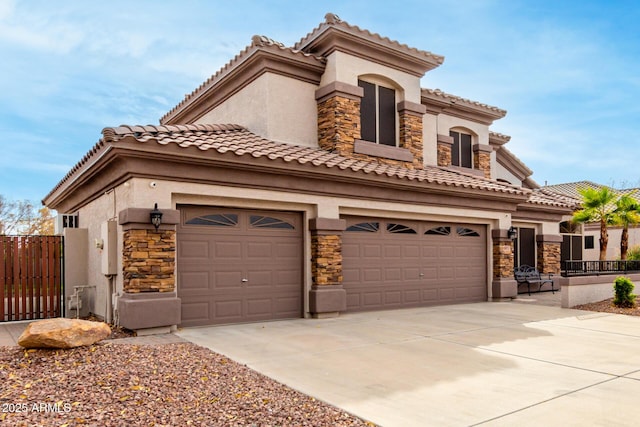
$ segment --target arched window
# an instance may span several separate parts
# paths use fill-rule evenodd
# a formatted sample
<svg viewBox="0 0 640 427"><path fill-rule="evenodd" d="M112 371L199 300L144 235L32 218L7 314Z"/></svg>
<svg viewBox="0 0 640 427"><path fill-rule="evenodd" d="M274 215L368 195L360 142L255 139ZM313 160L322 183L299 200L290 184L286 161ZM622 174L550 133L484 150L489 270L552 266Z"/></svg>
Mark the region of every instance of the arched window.
<svg viewBox="0 0 640 427"><path fill-rule="evenodd" d="M361 102L360 116L361 130L361 139L367 141L390 146L396 146L396 119L397 115L396 106L396 90L389 85L381 84L375 81L370 81L359 79L358 86L362 87L364 92Z"/></svg>
<svg viewBox="0 0 640 427"><path fill-rule="evenodd" d="M451 165L468 168L473 168L472 140L473 139L471 134L463 131L451 130L450 135L453 139L453 144L451 150Z"/></svg>

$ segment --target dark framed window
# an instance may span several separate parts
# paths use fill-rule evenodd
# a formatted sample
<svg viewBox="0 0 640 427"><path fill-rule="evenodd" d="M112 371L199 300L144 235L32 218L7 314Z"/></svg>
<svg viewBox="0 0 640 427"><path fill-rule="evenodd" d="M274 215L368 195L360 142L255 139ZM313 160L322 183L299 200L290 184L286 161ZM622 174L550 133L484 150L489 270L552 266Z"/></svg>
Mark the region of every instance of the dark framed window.
<svg viewBox="0 0 640 427"><path fill-rule="evenodd" d="M453 144L451 150L452 165L468 168L472 168L472 138L470 134L454 131L450 131L450 135L453 139Z"/></svg>
<svg viewBox="0 0 640 427"><path fill-rule="evenodd" d="M580 224L573 223L572 221L564 221L560 223L560 233L572 234L576 234L581 233L581 229Z"/></svg>
<svg viewBox="0 0 640 427"><path fill-rule="evenodd" d="M587 249L594 249L595 247L594 240L594 236L584 236L584 248Z"/></svg>
<svg viewBox="0 0 640 427"><path fill-rule="evenodd" d="M360 112L361 126L361 139L367 141L392 146L396 146L396 109L395 90L390 88L361 80L358 80L358 85L363 88L364 93L361 102Z"/></svg>

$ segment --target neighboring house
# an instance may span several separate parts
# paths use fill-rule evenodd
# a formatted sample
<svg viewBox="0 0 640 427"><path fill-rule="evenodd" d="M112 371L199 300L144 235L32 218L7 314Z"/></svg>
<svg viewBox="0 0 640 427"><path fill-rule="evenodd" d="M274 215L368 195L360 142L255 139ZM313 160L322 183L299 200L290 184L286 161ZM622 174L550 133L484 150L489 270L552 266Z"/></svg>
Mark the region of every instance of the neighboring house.
<svg viewBox="0 0 640 427"><path fill-rule="evenodd" d="M121 325L133 329L241 322L298 317L326 317L345 312L473 302L515 297L517 292L512 269L521 259L543 271L558 273L560 269L560 220L571 213L574 205L537 191L529 169L504 147L511 137L490 131L490 124L506 115L504 110L432 89L420 88L420 78L443 63L444 57L407 46L349 24L329 13L321 24L291 48L264 37L255 36L250 45L152 126L125 126L105 128L98 143L43 200L47 206L61 213L77 215L80 229L65 229L68 247L79 257L68 269L67 289L88 284L85 307L108 319L113 311ZM149 223L150 212L156 203L164 215L158 231ZM515 255L508 231L512 227L520 231Z"/></svg>
<svg viewBox="0 0 640 427"><path fill-rule="evenodd" d="M599 257L600 246L599 242L600 236L600 223L572 224L570 215L560 224L560 230L563 236L563 242L561 254L562 261L571 260L598 261ZM560 200L569 201L573 200L578 205L581 201L579 190L588 188L599 189L607 187L619 196L627 194L637 198L640 194L640 188L616 189L586 180L577 182L550 185L546 185L538 190L542 193L552 197L556 197ZM620 259L620 245L622 230L620 226L609 225L607 228L609 237L606 256L607 260L613 260ZM629 249L640 244L640 225L629 227Z"/></svg>

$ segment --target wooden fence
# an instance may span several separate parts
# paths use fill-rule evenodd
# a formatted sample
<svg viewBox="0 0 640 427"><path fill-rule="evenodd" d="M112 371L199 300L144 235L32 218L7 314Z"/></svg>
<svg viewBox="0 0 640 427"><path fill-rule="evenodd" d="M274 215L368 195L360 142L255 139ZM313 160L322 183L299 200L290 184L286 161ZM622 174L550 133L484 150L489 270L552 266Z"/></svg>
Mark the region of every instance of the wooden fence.
<svg viewBox="0 0 640 427"><path fill-rule="evenodd" d="M62 236L8 236L0 235L0 295L3 295L4 303L0 305L0 322L7 321L42 319L62 316L63 298L63 268L64 244Z"/></svg>

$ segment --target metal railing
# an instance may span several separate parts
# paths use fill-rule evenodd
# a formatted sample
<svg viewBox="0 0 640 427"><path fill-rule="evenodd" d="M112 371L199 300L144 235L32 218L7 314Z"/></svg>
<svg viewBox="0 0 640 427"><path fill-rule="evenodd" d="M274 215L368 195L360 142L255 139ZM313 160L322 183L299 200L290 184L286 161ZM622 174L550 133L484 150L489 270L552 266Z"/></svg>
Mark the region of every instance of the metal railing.
<svg viewBox="0 0 640 427"><path fill-rule="evenodd" d="M640 261L636 260L629 261L631 260L591 261L580 261L568 260L562 262L562 270L561 274L565 277L572 276L599 275L622 273L640 272Z"/></svg>

